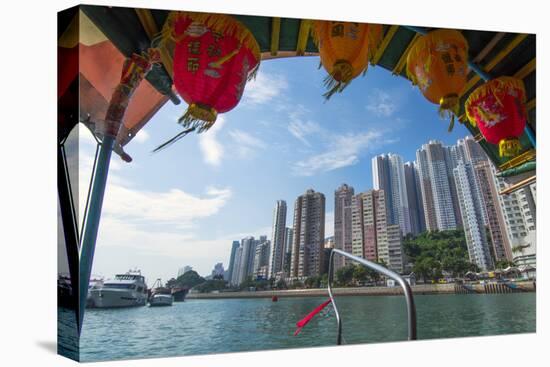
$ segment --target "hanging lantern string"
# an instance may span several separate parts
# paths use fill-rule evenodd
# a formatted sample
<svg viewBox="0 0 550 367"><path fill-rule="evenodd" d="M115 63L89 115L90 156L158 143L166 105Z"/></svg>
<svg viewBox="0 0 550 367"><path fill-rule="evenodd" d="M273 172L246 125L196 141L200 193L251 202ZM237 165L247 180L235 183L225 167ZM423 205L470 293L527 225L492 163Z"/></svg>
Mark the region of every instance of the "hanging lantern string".
<svg viewBox="0 0 550 367"><path fill-rule="evenodd" d="M152 151L152 153L156 153L173 144L190 133L194 131L197 127L198 126L193 126L189 128L184 130L169 140L159 146Z"/></svg>

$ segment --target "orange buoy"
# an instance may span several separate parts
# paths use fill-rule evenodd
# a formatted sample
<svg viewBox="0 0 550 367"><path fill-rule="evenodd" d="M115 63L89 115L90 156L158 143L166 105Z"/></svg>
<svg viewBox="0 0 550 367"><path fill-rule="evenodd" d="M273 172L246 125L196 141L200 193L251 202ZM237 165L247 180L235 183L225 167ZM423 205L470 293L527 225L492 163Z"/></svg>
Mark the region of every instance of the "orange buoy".
<svg viewBox="0 0 550 367"><path fill-rule="evenodd" d="M278 297L275 295L273 296L272 297L272 302L277 302L278 301Z"/></svg>

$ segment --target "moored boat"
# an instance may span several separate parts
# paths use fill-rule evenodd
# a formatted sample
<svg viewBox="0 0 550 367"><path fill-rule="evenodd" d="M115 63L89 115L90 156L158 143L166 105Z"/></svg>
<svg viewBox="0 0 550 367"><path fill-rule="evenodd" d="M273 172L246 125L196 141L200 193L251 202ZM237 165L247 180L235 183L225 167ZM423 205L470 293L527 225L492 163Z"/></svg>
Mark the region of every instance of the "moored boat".
<svg viewBox="0 0 550 367"><path fill-rule="evenodd" d="M169 288L163 286L161 279L157 279L153 285L150 292L149 301L149 306L151 307L168 306L172 306L174 299Z"/></svg>
<svg viewBox="0 0 550 367"><path fill-rule="evenodd" d="M147 288L144 277L138 269L124 274L117 274L114 279L107 280L101 285L96 288L90 289L90 307L99 308L111 308L128 307L145 306L147 299Z"/></svg>
<svg viewBox="0 0 550 367"><path fill-rule="evenodd" d="M171 289L171 293L174 299L174 302L184 302L186 296L188 292L188 289L186 288L177 287Z"/></svg>

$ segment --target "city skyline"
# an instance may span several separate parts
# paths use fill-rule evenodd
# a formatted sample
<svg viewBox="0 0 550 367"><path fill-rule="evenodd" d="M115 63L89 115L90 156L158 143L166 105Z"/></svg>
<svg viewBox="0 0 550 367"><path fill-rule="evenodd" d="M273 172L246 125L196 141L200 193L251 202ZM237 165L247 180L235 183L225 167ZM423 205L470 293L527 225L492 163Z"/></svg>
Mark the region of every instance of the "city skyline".
<svg viewBox="0 0 550 367"><path fill-rule="evenodd" d="M450 167L457 192L458 213L461 217L460 228L464 229L466 241L471 259L483 270L493 267L496 261L513 259L509 240L510 230L504 219L506 206L497 191L498 181L495 169L479 146L470 136L457 140L455 145L443 146L439 141L431 141L423 146L417 151L426 150L428 145L435 145L437 150L444 152L446 163ZM383 261L393 270L402 272L405 266L402 245L403 233L399 223L391 223L387 218L392 208L387 208L387 196L382 189L370 189L355 195L354 188L345 182L334 190L335 213L333 225L334 235L323 237L322 246L326 245L326 240L331 239L334 247L344 249L355 255L375 261ZM248 245L254 241L254 236L248 236L238 241L233 241L227 269L229 282L234 285L240 284L247 275L266 279L270 277L278 279L292 277L288 274L281 274L284 264L285 255L294 244L286 238L294 229L288 227L286 200L276 200L273 215L271 241L266 240L268 235L261 235L254 245ZM403 163L398 159L404 170L405 188L396 187L400 191L405 190L407 197L416 196L417 203L422 195L418 186L420 182L418 165L416 161ZM524 203L529 201L527 197L531 198L528 207L534 213L534 193L536 189L530 187L522 190L514 195L522 194ZM232 281L231 275L236 256L244 256L246 265L236 263L240 270L237 281ZM280 263L279 274L272 273L275 251L280 252L278 263ZM424 207L423 203L415 211L408 211L409 219L422 214ZM318 193L309 188L304 195L299 196L295 203L294 215L301 211L297 206L301 196ZM390 152L372 158L373 170L378 158L396 156ZM435 165L444 172L448 172L449 168L436 161ZM283 239L279 245L279 251L273 244L280 235ZM349 236L349 249L346 245L345 235ZM486 228L491 232L490 237L485 237ZM383 216L374 213L383 209ZM373 186L377 186L375 176L373 175ZM382 235L376 229L383 228ZM413 178L407 178L407 169L409 174ZM410 182L414 187L409 191ZM241 255L237 250L241 245ZM296 226L296 217L292 220ZM370 221L370 226L363 221ZM431 172L436 168L430 167ZM342 229L336 230L339 225ZM268 246L257 246L263 244Z"/></svg>
<svg viewBox="0 0 550 367"><path fill-rule="evenodd" d="M324 247L343 249L356 256L386 263L394 271L403 272L406 260L402 246L403 237L409 233L417 234L427 229L423 217L428 201L423 201L420 186L420 168L416 161L403 163L401 157L390 153L372 157L373 188L357 194L352 186L342 182L334 191L335 210L333 236L325 236ZM509 220L504 220L505 212L511 209L497 192L503 187L498 185L499 181L494 167L480 147L470 136L457 140L455 145L445 146L440 142L432 140L417 150L417 157L430 159L423 163L430 174L427 187L432 188L432 197L438 194L433 187L443 186L442 182L446 177L447 206L452 201L452 207L445 207L435 214L435 224L446 223L436 215L456 215L454 229L463 229L470 261L484 271L493 269L498 261L510 261L514 259L509 237L516 237L516 243L527 242L527 233L513 236ZM534 224L528 230L535 231L535 186L530 186L512 195L522 195L522 219ZM282 220L286 215L286 202L278 199L273 214L273 236L283 228L290 230ZM299 196L295 203L294 229L297 229L297 218L302 216L302 197L316 193L309 188L304 195ZM401 213L396 213L402 206L393 204L404 199L395 196L405 196L413 205ZM269 274L274 279L304 277L295 270L289 274ZM403 216L409 217L410 231L403 234ZM335 269L342 267L346 263L335 261ZM307 218L300 218L298 222L308 222ZM281 250L289 245L281 243ZM279 256L272 252L272 259ZM418 227L414 232L413 223ZM511 204L519 204L514 199ZM300 245L293 244L297 250ZM527 257L532 258L531 252Z"/></svg>

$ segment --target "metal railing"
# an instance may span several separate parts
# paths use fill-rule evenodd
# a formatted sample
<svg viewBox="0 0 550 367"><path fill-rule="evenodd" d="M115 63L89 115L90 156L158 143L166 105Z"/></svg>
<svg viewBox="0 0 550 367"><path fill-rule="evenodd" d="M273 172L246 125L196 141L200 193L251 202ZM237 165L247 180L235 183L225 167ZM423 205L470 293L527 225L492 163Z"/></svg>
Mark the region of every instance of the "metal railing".
<svg viewBox="0 0 550 367"><path fill-rule="evenodd" d="M333 296L332 285L334 273L334 256L336 253L359 263L398 282L402 288L406 299L408 322L408 340L417 340L416 311L412 291L407 281L404 280L400 275L376 263L350 254L344 251L337 249L332 249L329 261L328 286L328 291L337 320L338 335L337 333L337 345L341 345L342 339L342 320Z"/></svg>

